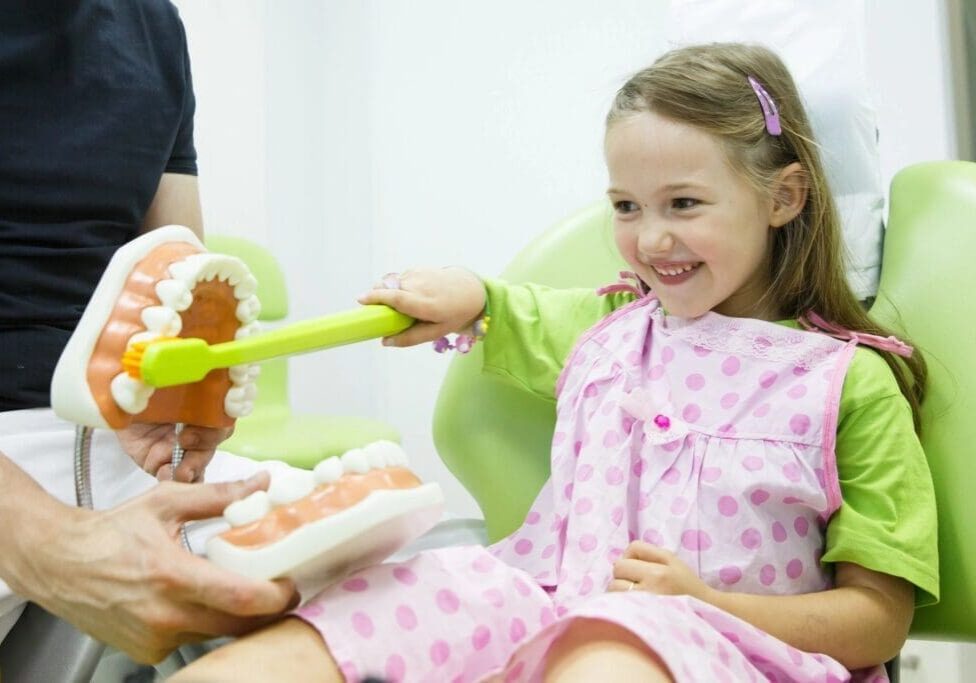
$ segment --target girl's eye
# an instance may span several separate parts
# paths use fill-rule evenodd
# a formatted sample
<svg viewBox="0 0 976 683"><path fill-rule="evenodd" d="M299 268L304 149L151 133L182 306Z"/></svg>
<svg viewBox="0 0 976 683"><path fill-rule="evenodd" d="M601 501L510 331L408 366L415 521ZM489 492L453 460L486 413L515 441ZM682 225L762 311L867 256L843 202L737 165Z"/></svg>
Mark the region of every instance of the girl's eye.
<svg viewBox="0 0 976 683"><path fill-rule="evenodd" d="M671 204L673 209L682 210L693 208L699 204L699 200L686 197L673 199Z"/></svg>
<svg viewBox="0 0 976 683"><path fill-rule="evenodd" d="M632 213L638 210L638 205L634 202L625 200L614 202L613 206L616 212L622 214Z"/></svg>

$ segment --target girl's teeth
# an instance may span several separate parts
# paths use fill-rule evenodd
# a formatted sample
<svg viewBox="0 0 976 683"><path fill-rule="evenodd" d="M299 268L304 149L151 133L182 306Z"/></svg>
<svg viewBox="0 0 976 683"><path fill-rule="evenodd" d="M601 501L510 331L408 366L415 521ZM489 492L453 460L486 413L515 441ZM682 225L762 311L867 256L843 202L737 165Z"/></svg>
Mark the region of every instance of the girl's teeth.
<svg viewBox="0 0 976 683"><path fill-rule="evenodd" d="M675 276L694 269L699 264L689 265L665 268L655 267L655 270L660 274L670 276Z"/></svg>

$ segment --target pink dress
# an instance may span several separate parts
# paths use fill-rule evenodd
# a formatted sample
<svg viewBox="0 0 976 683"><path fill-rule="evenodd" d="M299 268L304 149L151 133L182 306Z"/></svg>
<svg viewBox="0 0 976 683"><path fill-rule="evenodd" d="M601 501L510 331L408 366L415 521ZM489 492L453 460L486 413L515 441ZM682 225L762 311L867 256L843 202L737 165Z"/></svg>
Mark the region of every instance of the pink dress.
<svg viewBox="0 0 976 683"><path fill-rule="evenodd" d="M491 547L457 547L423 552L407 562L370 567L329 588L296 612L318 629L350 682L371 675L393 681L479 681L495 675L506 681L540 681L547 649L575 617L601 618L627 628L660 655L677 681L888 681L882 666L852 674L826 655L801 652L722 610L687 596L659 596L639 591L607 593L613 563L631 540L640 539L674 552L711 587L749 593L788 594L822 591L832 585L831 573L820 566L826 523L841 501L834 454L839 397L855 344L771 323L710 313L693 321L667 317L653 297L644 297L614 312L581 337L559 379L556 428L552 446L552 473L519 530Z"/></svg>

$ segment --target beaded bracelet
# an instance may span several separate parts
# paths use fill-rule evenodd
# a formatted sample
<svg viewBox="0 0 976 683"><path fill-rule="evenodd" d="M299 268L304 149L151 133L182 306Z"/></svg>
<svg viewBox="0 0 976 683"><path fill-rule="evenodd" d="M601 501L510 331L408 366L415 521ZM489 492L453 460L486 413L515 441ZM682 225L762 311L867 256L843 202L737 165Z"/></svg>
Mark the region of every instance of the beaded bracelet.
<svg viewBox="0 0 976 683"><path fill-rule="evenodd" d="M487 296L484 310L482 314L471 326L471 334L457 334L454 339L453 343L449 340L447 336L442 336L433 342L433 347L436 353L443 353L452 349L462 354L468 353L472 348L478 339L482 339L487 333L491 318L489 309Z"/></svg>

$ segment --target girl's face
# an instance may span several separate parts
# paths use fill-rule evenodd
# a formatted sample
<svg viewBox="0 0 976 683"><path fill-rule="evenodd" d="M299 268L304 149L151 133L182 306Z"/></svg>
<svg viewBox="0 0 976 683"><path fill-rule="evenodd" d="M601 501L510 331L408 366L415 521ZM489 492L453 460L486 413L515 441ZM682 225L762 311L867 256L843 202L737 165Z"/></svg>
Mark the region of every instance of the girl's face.
<svg viewBox="0 0 976 683"><path fill-rule="evenodd" d="M613 122L606 134L605 151L610 180L608 195L614 207L615 240L622 255L639 276L653 289L669 314L692 319L712 310L728 316L774 320L780 316L770 303L761 308L758 304L769 283L770 221L772 205L730 167L719 141L707 132L646 111Z"/></svg>

